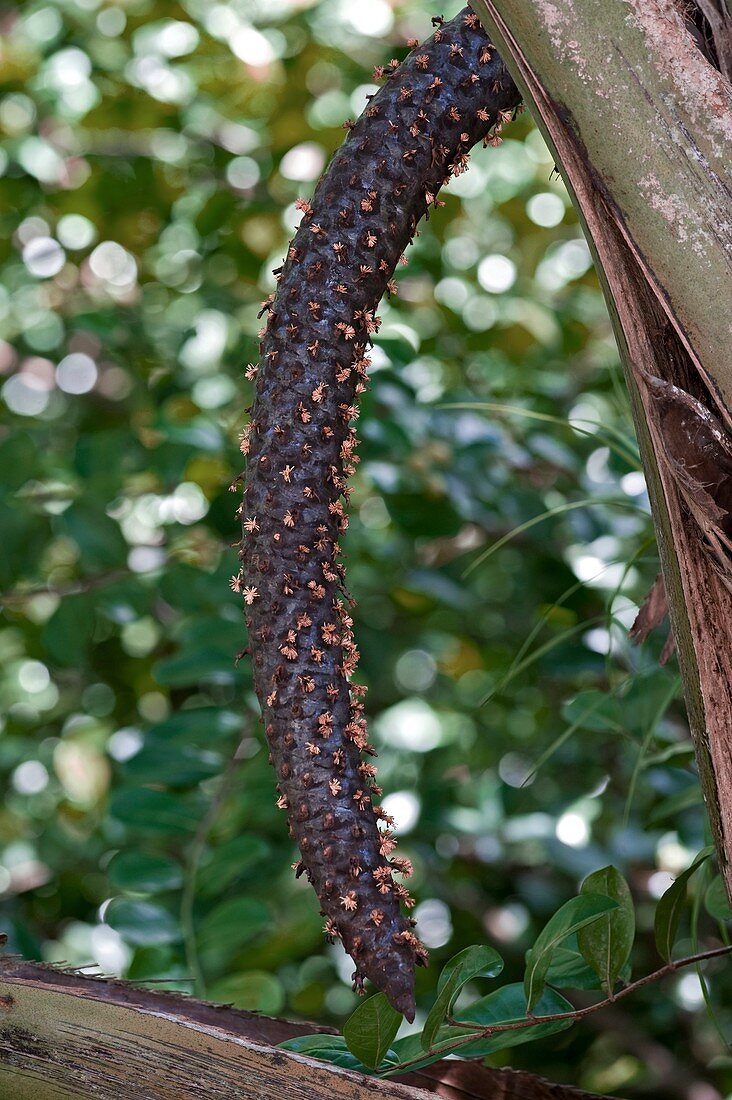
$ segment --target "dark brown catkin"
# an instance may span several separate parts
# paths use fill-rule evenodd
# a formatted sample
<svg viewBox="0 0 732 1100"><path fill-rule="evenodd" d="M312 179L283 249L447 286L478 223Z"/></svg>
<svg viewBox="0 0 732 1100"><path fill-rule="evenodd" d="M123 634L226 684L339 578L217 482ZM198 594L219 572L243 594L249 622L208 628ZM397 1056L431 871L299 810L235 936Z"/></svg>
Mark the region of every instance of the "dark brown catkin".
<svg viewBox="0 0 732 1100"><path fill-rule="evenodd" d="M444 182L465 170L470 149L480 138L498 144L497 130L519 103L519 93L472 11L466 8L451 22L436 21L436 32L400 65L395 61L375 73L388 79L350 130L310 200L299 202L303 217L278 278L277 295L265 303L259 367L247 370L256 380L256 398L241 450L248 455L242 515L241 571L231 585L244 596L254 677L280 797L301 855L295 870L306 873L319 898L327 935L340 938L354 961L356 988L368 977L411 1022L414 1016L414 963L426 964L426 952L400 908L413 904L406 887L393 878L410 874L409 861L392 858L391 820L373 801L378 795L360 688L350 681L358 660L338 540L347 527L348 478L356 466L358 399L366 387L371 337L380 325L374 312L385 290L395 291L392 272Z"/></svg>

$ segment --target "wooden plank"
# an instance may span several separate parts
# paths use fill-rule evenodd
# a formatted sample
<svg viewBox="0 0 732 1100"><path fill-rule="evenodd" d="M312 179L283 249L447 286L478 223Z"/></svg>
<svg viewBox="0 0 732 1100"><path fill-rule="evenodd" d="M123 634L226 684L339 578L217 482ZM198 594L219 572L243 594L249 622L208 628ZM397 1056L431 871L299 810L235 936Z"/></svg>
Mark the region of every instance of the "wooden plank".
<svg viewBox="0 0 732 1100"><path fill-rule="evenodd" d="M426 1100L436 1095L451 1100L593 1100L585 1093L549 1083L526 1073L492 1069L451 1060L408 1075L401 1081L380 1081L275 1048L274 1044L292 1036L325 1029L309 1024L294 1024L162 992L152 992L117 981L97 979L8 957L0 960L0 1096L15 1100L235 1100Z"/></svg>
<svg viewBox="0 0 732 1100"><path fill-rule="evenodd" d="M0 989L6 1004L0 1029L0 1090L17 1100L178 1100L270 1100L274 1097L311 1100L327 1097L363 1100L376 1096L397 1100L425 1097L429 1094L389 1082L372 1082L310 1059L282 1052L246 1036L237 1016L227 1028L230 1014L221 1008L201 1014L183 999L152 993L130 998L121 987L80 979L57 982L54 972L46 971L38 981L14 980L4 973Z"/></svg>

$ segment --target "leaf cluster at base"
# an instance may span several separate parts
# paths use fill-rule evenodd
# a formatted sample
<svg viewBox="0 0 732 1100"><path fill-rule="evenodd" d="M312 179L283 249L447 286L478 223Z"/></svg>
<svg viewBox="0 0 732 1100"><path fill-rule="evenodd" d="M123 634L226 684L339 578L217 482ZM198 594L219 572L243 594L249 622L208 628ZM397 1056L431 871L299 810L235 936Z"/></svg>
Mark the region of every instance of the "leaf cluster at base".
<svg viewBox="0 0 732 1100"><path fill-rule="evenodd" d="M577 1010L554 986L567 989L600 990L611 1000L619 981L627 988L630 978L630 958L635 936L635 915L630 888L621 873L611 865L591 873L582 884L579 895L567 902L550 918L527 953L523 982L506 984L455 1011L459 994L472 981L496 978L503 969L503 960L491 946L475 945L462 950L445 965L438 980L436 998L421 1030L396 1039L402 1020L381 992L361 1003L346 1022L342 1036L326 1035L303 1036L283 1042L281 1047L367 1074L389 1076L424 1067L452 1053L464 1058L484 1058L507 1048L550 1036L568 1028L594 1007ZM660 977L676 965L670 960L690 876L713 852L705 848L686 871L680 874L658 903L655 922L656 944L667 965L651 977Z"/></svg>

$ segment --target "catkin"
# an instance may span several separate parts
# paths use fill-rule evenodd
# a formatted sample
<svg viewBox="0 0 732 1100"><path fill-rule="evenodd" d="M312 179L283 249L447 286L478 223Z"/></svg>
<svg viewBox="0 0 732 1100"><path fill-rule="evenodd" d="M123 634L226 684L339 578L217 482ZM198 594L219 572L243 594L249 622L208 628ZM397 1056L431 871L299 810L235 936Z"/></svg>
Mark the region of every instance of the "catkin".
<svg viewBox="0 0 732 1100"><path fill-rule="evenodd" d="M376 802L379 794L364 714L363 690L352 681L358 659L339 541L347 527L348 478L356 468L358 400L368 384L369 348L380 323L375 311L384 292L396 293L393 273L420 220L436 202L440 186L466 169L471 147L482 139L499 144L498 131L519 103L519 93L473 12L465 8L453 21L438 24L432 37L374 74L387 80L355 123L345 123L348 134L309 201L299 201L303 216L279 275L276 295L265 303L259 363L247 372L256 380L256 397L241 449L247 455L242 520L241 571L232 584L244 597L254 675L281 805L300 851L296 872L305 872L320 900L327 935L340 938L354 961L356 988L368 977L410 1021L414 1015L414 964L426 964L426 952L402 908L414 904L401 879L411 873L408 861L393 857L392 823Z"/></svg>

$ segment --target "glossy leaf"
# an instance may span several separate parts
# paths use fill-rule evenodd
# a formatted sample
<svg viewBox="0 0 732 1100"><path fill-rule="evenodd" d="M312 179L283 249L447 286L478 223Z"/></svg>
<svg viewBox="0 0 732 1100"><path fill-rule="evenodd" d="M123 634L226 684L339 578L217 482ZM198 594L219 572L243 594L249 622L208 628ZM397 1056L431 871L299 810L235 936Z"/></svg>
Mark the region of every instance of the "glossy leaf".
<svg viewBox="0 0 732 1100"><path fill-rule="evenodd" d="M486 1037L480 1035L480 1028L526 1020L526 999L521 982L502 987L456 1014L456 1019L466 1023L476 1023L475 1033L449 1025L441 1026L435 1035L430 1053L425 1054L420 1033L407 1036L393 1043L393 1051L400 1064L409 1062L409 1071L427 1066L451 1053L460 1057L475 1058L485 1057L500 1050L550 1036L571 1027L573 1021L568 1019L528 1025L524 1028L509 1030ZM545 990L536 1007L537 1016L573 1011L571 1003L553 990ZM386 1077L398 1072L398 1068L385 1071Z"/></svg>
<svg viewBox="0 0 732 1100"><path fill-rule="evenodd" d="M617 902L607 897L588 893L572 899L563 905L548 922L527 954L524 984L528 1009L530 1013L538 1001L544 989L546 975L554 951L568 936L598 919L604 913L617 907Z"/></svg>
<svg viewBox="0 0 732 1100"><path fill-rule="evenodd" d="M281 1049L291 1051L324 1061L356 1072L369 1073L369 1068L351 1053L343 1036L319 1035L313 1035L296 1037L278 1044Z"/></svg>
<svg viewBox="0 0 732 1100"><path fill-rule="evenodd" d="M546 982L561 989L601 989L601 984L597 974L593 968L589 966L578 950L573 950L567 947L557 947L554 952L546 976Z"/></svg>
<svg viewBox="0 0 732 1100"><path fill-rule="evenodd" d="M409 1062L408 1071L412 1071L434 1063L443 1058L452 1051L456 1042L468 1039L473 1033L467 1032L463 1029L445 1025L439 1028L435 1035L430 1052L426 1052L422 1042L421 1031L395 1041L391 1049L397 1065L382 1069L381 1074L387 1077L400 1072L397 1066Z"/></svg>
<svg viewBox="0 0 732 1100"><path fill-rule="evenodd" d="M328 1049L344 1051L348 1049L344 1038L340 1035L334 1035L324 1032L301 1036L297 1036L277 1044L279 1048L292 1051L297 1053L308 1054L315 1050L322 1049Z"/></svg>
<svg viewBox="0 0 732 1100"><path fill-rule="evenodd" d="M681 916L686 900L688 881L700 865L713 855L713 849L709 847L701 851L690 866L678 876L657 903L654 922L655 941L658 951L666 961L670 962Z"/></svg>
<svg viewBox="0 0 732 1100"><path fill-rule="evenodd" d="M608 995L610 995L630 956L635 936L635 915L632 897L626 881L617 869L612 866L607 866L589 875L582 883L581 894L597 894L611 898L617 902L617 908L590 924L578 929L577 936L579 951L588 964L593 967Z"/></svg>
<svg viewBox="0 0 732 1100"><path fill-rule="evenodd" d="M439 1028L450 1012L460 990L467 982L477 977L496 977L503 968L503 960L492 947L477 945L465 949L448 962L443 969L438 980L437 997L424 1025L421 1040L424 1049L429 1049Z"/></svg>
<svg viewBox="0 0 732 1100"><path fill-rule="evenodd" d="M350 1051L366 1065L372 1069L378 1068L392 1043L402 1021L402 1015L392 1008L384 994L379 993L360 1004L344 1025L343 1034Z"/></svg>
<svg viewBox="0 0 732 1100"><path fill-rule="evenodd" d="M502 987L460 1012L456 1018L465 1022L478 1024L484 1028L521 1021L527 1018L527 999L522 983L514 983ZM571 1027L573 1022L570 1018L540 1023L514 1030L509 1030L481 1039L462 1048L460 1054L464 1057L484 1057L497 1051L546 1037ZM546 989L533 1008L533 1015L538 1018L573 1011L574 1006L554 990Z"/></svg>
<svg viewBox="0 0 732 1100"><path fill-rule="evenodd" d="M706 910L714 919L724 922L732 921L732 910L722 877L718 874L711 881L706 891L704 902Z"/></svg>

